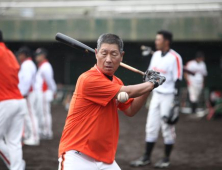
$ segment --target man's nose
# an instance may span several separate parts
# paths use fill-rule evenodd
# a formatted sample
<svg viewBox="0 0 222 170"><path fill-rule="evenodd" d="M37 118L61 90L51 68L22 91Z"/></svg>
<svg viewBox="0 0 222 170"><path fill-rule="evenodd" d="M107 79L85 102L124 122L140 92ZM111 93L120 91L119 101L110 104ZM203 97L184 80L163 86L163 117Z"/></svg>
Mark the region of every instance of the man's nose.
<svg viewBox="0 0 222 170"><path fill-rule="evenodd" d="M111 55L109 53L106 58L106 62L112 62L111 57Z"/></svg>

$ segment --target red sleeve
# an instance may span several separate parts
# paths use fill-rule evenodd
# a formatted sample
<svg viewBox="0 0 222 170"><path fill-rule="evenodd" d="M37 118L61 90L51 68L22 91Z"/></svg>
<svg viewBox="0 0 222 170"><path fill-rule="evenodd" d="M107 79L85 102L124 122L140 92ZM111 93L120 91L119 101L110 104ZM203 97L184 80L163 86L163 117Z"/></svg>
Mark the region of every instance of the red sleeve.
<svg viewBox="0 0 222 170"><path fill-rule="evenodd" d="M129 99L124 103L120 103L118 104L118 108L122 111L124 111L129 108L134 99L135 98L131 98Z"/></svg>
<svg viewBox="0 0 222 170"><path fill-rule="evenodd" d="M84 80L83 87L83 94L84 98L100 105L105 106L114 98L119 91L122 86L122 85L113 82L103 76L93 75L89 75L91 76L87 76Z"/></svg>

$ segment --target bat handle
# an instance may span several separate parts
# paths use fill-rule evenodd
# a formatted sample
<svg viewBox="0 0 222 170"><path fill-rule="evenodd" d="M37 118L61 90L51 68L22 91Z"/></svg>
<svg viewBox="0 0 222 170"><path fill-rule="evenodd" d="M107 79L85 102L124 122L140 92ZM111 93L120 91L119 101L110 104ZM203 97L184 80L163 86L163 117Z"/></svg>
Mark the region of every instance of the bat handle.
<svg viewBox="0 0 222 170"><path fill-rule="evenodd" d="M121 62L120 65L121 66L134 72L141 74L141 75L145 75L146 74L142 71L132 67L126 64Z"/></svg>

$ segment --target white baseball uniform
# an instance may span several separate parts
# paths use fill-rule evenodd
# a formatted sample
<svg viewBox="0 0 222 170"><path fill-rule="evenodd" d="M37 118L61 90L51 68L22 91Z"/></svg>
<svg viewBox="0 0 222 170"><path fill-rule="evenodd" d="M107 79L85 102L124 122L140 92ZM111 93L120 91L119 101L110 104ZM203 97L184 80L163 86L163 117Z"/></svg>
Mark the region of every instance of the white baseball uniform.
<svg viewBox="0 0 222 170"><path fill-rule="evenodd" d="M28 113L25 117L24 136L24 144L31 145L38 145L39 143L39 133L38 120L36 112L36 95L34 90L33 89L33 88L35 81L36 72L37 70L35 65L31 58L27 58L23 63L22 61L21 67L19 73L19 86L18 84L21 93L23 96L27 96L26 98L28 109Z"/></svg>
<svg viewBox="0 0 222 170"><path fill-rule="evenodd" d="M148 113L146 128L146 142L154 142L157 140L160 128L162 129L162 132L165 144L173 144L175 141L175 129L174 125L170 125L166 123L162 120L162 117L168 115L172 104L174 99L175 91L175 83L177 79L181 80L182 78L182 70L183 68L181 56L176 52L174 50L170 49L168 53L163 56L162 57L161 51L158 51L153 54L149 67L149 70L154 70L160 72L160 74L166 77L166 81L160 86L154 90L153 89L153 94L150 105Z"/></svg>
<svg viewBox="0 0 222 170"><path fill-rule="evenodd" d="M37 93L37 104L38 110L37 108L38 114L39 125L40 131L40 135L42 138L46 138L49 139L53 137L52 126L51 106L50 102L51 103L52 102L54 93L56 92L56 85L53 76L53 70L51 64L46 60L40 64L36 75L36 80L34 88Z"/></svg>
<svg viewBox="0 0 222 170"><path fill-rule="evenodd" d="M186 68L190 71L194 72L196 74L194 75L187 75L188 77L188 88L190 100L192 102L197 102L203 88L204 82L204 77L207 76L207 71L205 63L203 61L201 62L197 62L196 60L192 60L187 63Z"/></svg>
<svg viewBox="0 0 222 170"><path fill-rule="evenodd" d="M59 158L59 166L58 170L74 170L72 169L79 170L121 170L115 160L112 164L107 164L103 162L97 161L91 157L88 156L80 152L73 150L69 150L71 151L67 151L64 155Z"/></svg>
<svg viewBox="0 0 222 170"><path fill-rule="evenodd" d="M25 114L27 114L27 105L25 100L21 94L18 87L19 82L18 77L19 65L15 57L11 51L6 47L4 43L0 42L0 101L0 156L6 164L11 170L24 170L25 163L22 158L22 148L21 144L22 134Z"/></svg>

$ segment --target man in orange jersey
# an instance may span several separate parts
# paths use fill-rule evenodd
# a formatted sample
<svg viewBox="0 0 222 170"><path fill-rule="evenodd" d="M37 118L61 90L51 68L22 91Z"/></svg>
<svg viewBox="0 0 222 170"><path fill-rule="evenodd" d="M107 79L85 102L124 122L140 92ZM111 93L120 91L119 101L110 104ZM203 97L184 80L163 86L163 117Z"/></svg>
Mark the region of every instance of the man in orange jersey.
<svg viewBox="0 0 222 170"><path fill-rule="evenodd" d="M18 77L19 65L15 57L11 51L7 48L3 42L2 34L0 30L0 90L0 156L6 164L10 170L25 170L25 163L22 158L22 149L21 142L22 134L24 119L25 114L28 112L26 102L23 98L19 90L18 85L19 82Z"/></svg>
<svg viewBox="0 0 222 170"><path fill-rule="evenodd" d="M114 159L117 147L119 131L119 126L117 109L123 111L126 115L131 117L135 115L143 105L151 91L160 84L158 76L156 77L148 78L147 82L140 84L128 86L124 86L121 80L113 75L118 68L123 58L124 53L123 48L123 42L117 35L111 34L102 34L97 41L97 48L95 51L97 62L95 66L81 75L78 79L73 97L71 102L70 107L61 139L59 149L59 170L100 170L104 169L109 170L118 170L120 169ZM129 96L129 100L124 103L121 103L116 100L117 96L120 92L126 92Z"/></svg>

